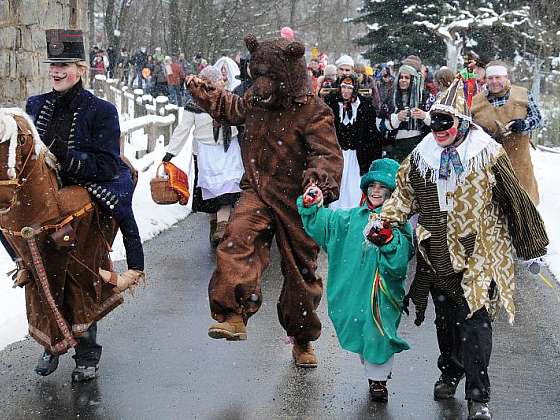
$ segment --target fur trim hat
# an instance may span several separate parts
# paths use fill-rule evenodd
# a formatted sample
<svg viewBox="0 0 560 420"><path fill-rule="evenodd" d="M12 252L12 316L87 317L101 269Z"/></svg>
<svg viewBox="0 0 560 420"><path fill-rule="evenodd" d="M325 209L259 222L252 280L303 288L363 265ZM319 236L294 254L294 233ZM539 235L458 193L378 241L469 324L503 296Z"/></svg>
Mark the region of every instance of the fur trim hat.
<svg viewBox="0 0 560 420"><path fill-rule="evenodd" d="M399 163L392 159L386 158L378 159L372 162L368 172L361 178L360 187L364 194L367 194L367 190L369 185L375 182L379 182L380 183L392 191L394 191L396 187L396 176L397 172L400 167Z"/></svg>
<svg viewBox="0 0 560 420"><path fill-rule="evenodd" d="M337 67L338 68L343 65L349 65L352 67L354 67L354 60L348 55L342 55L340 58L335 61L335 64Z"/></svg>

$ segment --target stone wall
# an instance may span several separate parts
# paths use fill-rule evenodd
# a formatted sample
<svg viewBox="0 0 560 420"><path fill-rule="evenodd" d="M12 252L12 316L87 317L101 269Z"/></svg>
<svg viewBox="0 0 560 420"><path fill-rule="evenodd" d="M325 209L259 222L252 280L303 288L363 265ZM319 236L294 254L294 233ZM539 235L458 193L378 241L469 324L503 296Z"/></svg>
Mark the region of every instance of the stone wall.
<svg viewBox="0 0 560 420"><path fill-rule="evenodd" d="M86 42L88 29L87 0L0 0L0 107L9 106L24 106L27 97L50 90L47 77L48 65L41 62L46 58L46 49L45 30L57 28L83 29Z"/></svg>

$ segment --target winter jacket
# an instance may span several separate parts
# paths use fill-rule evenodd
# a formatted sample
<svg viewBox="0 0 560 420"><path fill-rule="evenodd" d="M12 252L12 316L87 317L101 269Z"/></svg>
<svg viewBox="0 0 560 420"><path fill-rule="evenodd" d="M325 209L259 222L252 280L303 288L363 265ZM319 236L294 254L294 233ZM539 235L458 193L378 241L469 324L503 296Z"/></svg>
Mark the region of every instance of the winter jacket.
<svg viewBox="0 0 560 420"><path fill-rule="evenodd" d="M394 354L410 348L407 342L400 337L397 331L400 321L405 288L408 263L413 253L412 230L408 222L400 229L393 229L393 239L388 244L378 247L364 238L363 231L372 213L366 205L348 210L332 210L314 205L308 208L303 206L303 200L301 196L297 199L298 209L306 232L328 255L328 273L327 292L328 314L334 325L340 345L343 349L362 355L364 359L373 364L383 364ZM374 213L379 213L382 208L377 208ZM375 317L378 309L380 315Z"/></svg>
<svg viewBox="0 0 560 420"><path fill-rule="evenodd" d="M371 98L368 98L361 95L356 96L359 102L356 119L353 123L345 125L343 122L344 118L342 114L341 107L343 100L339 92L325 96L324 101L332 109L335 119L335 125L338 141L342 150L356 150L357 157L360 167L360 172L362 175L367 172L372 161L381 158L381 136L376 126L376 112Z"/></svg>

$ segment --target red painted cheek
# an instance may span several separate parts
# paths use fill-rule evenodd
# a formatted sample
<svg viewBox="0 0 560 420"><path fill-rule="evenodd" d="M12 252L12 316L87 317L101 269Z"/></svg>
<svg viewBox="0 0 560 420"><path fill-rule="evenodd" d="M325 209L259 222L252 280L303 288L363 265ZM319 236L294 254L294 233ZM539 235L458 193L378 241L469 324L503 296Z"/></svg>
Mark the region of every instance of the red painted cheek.
<svg viewBox="0 0 560 420"><path fill-rule="evenodd" d="M448 131L447 129L448 134L452 137L457 135L458 131L458 129L454 127L451 127Z"/></svg>

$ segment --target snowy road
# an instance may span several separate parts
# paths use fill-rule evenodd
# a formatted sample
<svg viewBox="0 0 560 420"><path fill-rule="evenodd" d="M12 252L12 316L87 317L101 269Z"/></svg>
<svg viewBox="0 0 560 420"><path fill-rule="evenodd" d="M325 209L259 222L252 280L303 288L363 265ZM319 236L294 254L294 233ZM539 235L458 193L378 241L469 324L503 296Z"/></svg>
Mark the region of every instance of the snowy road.
<svg viewBox="0 0 560 420"><path fill-rule="evenodd" d="M14 343L0 353L0 419L263 419L357 419L374 417L379 420L466 419L462 390L455 399L447 402L433 402L432 386L437 376L435 331L431 316L421 328L415 327L410 319L404 319L401 330L414 349L397 356L393 378L390 382L390 401L386 407L368 402L367 388L357 356L340 351L323 302L320 310L325 329L316 346L321 365L316 369L307 371L294 368L291 359L291 350L276 319L275 300L279 294L281 281L277 252L265 277L263 288L265 304L249 325L249 341L232 343L210 340L205 333L209 319L206 288L213 266L213 255L207 244L207 224L204 216L197 213L145 244L150 285L99 324L99 341L104 347L99 378L93 383L73 385L69 381L73 362L69 355L62 357L58 371L46 378L39 378L32 371L40 351L39 346L30 340ZM539 279L521 273L518 282L517 300L518 312L516 325L511 327L502 321L494 323L495 340L491 368L493 407L496 419L560 419L560 338L559 333L560 307L557 296ZM322 271L326 268L322 258Z"/></svg>

